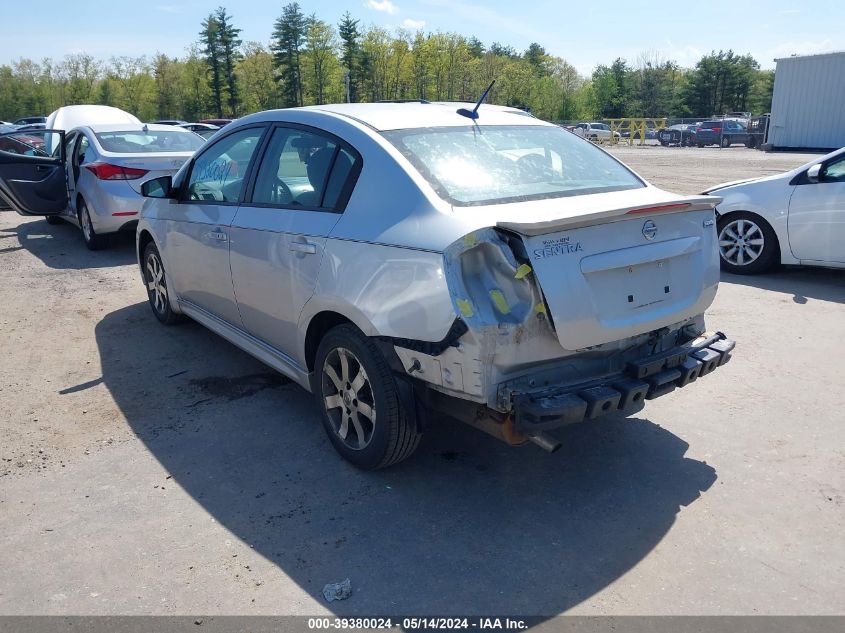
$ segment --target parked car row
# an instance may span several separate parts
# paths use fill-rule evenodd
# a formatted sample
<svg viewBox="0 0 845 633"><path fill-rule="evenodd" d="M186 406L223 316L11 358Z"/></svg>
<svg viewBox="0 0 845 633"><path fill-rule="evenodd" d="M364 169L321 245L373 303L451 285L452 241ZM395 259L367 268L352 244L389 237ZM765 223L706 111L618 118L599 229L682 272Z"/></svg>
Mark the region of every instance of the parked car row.
<svg viewBox="0 0 845 633"><path fill-rule="evenodd" d="M671 145L704 147L708 145L717 145L723 147L740 144L750 148L755 148L761 145L765 138L768 114L743 121L734 119L728 117L700 122L693 124L677 124L661 130L657 133L657 137L661 144L665 146Z"/></svg>

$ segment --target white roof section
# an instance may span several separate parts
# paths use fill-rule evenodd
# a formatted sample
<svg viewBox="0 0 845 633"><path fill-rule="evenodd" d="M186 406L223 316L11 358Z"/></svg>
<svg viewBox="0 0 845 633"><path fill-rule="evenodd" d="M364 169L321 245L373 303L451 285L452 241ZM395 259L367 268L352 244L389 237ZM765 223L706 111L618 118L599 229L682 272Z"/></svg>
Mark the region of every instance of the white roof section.
<svg viewBox="0 0 845 633"><path fill-rule="evenodd" d="M458 127L471 125L473 121L467 117L457 114L457 109L468 105L463 103L443 103L405 102L403 103L360 103L311 106L298 109L322 111L355 119L379 131L426 127ZM512 108L483 104L478 109L479 118L474 121L479 125L551 125Z"/></svg>
<svg viewBox="0 0 845 633"><path fill-rule="evenodd" d="M74 105L61 107L47 116L46 129L69 130L78 127L99 124L116 123L142 124L140 120L132 114L111 106L95 105Z"/></svg>
<svg viewBox="0 0 845 633"><path fill-rule="evenodd" d="M802 55L793 55L785 57L775 58L774 61L778 62L796 60L804 60L810 58L815 58L841 55L845 55L845 50L841 51L833 51L829 52L812 54Z"/></svg>

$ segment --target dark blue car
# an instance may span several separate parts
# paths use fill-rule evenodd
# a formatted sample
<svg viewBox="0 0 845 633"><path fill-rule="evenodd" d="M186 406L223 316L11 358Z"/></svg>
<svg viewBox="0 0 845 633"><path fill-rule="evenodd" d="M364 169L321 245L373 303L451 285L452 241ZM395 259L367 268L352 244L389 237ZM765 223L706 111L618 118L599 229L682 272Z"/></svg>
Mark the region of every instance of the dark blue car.
<svg viewBox="0 0 845 633"><path fill-rule="evenodd" d="M728 147L733 144L746 144L749 137L747 129L742 123L731 120L712 120L703 122L695 131L695 141L698 147L703 147L706 145L719 145L722 147Z"/></svg>

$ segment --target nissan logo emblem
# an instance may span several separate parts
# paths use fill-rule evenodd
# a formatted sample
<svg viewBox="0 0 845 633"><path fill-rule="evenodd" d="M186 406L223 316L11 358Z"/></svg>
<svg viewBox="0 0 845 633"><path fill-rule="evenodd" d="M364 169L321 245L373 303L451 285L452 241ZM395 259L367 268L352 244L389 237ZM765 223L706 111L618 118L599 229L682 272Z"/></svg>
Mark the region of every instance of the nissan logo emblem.
<svg viewBox="0 0 845 633"><path fill-rule="evenodd" d="M653 220L647 220L644 224L642 228L642 233L644 237L648 240L653 240L656 236L658 231L657 226Z"/></svg>

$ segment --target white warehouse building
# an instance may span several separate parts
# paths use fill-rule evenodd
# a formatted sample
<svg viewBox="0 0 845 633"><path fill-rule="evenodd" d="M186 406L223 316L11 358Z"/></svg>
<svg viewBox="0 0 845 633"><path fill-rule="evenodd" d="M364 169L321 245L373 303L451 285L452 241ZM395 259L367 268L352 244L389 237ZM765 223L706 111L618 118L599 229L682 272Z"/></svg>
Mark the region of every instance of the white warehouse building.
<svg viewBox="0 0 845 633"><path fill-rule="evenodd" d="M776 67L771 114L767 141L772 148L839 148L845 146L845 52L830 53L789 57L776 59Z"/></svg>

